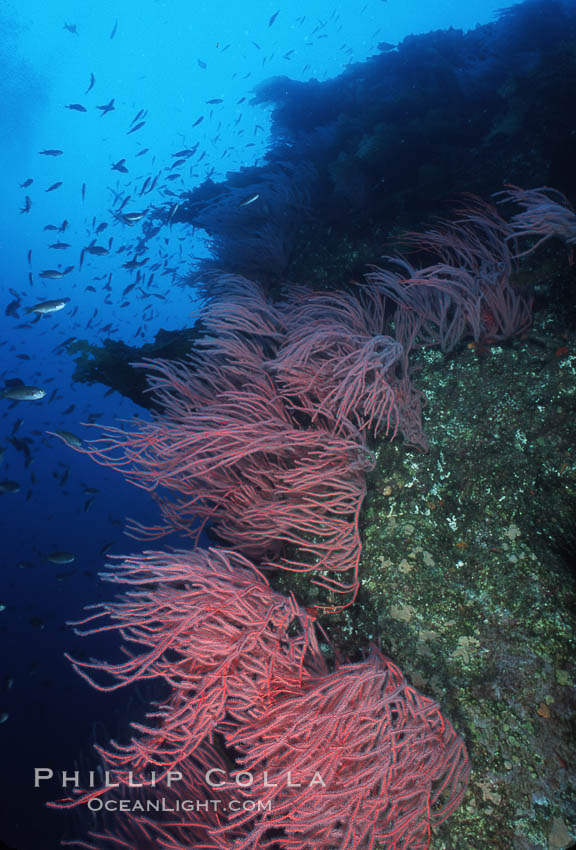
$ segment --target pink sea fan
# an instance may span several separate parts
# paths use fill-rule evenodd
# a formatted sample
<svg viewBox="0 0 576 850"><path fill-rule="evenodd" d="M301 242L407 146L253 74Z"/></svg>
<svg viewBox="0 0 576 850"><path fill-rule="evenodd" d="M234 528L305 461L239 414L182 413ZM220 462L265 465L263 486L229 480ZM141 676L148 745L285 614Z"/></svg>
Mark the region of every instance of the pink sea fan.
<svg viewBox="0 0 576 850"><path fill-rule="evenodd" d="M396 367L404 354L401 344L383 333L385 325L385 301L378 291L366 287L354 293L311 291L303 287L294 287L279 308L287 330L286 336L275 358L267 364L281 385L285 395L298 408L306 411L313 421L328 421L337 431L350 433L351 429L381 431L395 435L399 424L399 413L392 385Z"/></svg>
<svg viewBox="0 0 576 850"><path fill-rule="evenodd" d="M428 847L431 827L444 821L460 803L466 788L469 768L464 744L435 702L409 686L398 668L374 648L367 661L339 666L334 672L304 681L301 693L280 700L229 734L227 740L241 753L240 768L256 778L243 795L273 803L267 813L232 815L230 826L245 825L246 837L229 842L227 825L214 834L221 836L223 850L245 850L277 846L289 850L370 850L374 848L424 850Z"/></svg>
<svg viewBox="0 0 576 850"><path fill-rule="evenodd" d="M510 220L514 238L538 236L538 240L525 250L515 255L521 258L531 253L542 244L552 237L558 237L573 249L576 244L576 214L568 200L561 192L546 186L527 190L514 186L508 186L506 190L496 194L500 199L500 203L512 202L522 207L523 211L514 215Z"/></svg>
<svg viewBox="0 0 576 850"><path fill-rule="evenodd" d="M454 221L439 221L437 226L421 233L409 233L403 238L414 249L431 254L437 261L423 268L416 268L404 258L389 258L395 269L374 267L366 279L399 306L401 327L406 311L413 313L418 323L415 339L423 345L439 345L442 351L450 352L468 335L481 344L497 342L525 332L532 325L531 303L511 285L510 278L515 266L515 258L509 244L515 231L492 206L477 198L471 196L466 207L457 211L461 216ZM401 332L398 338L405 342Z"/></svg>
<svg viewBox="0 0 576 850"><path fill-rule="evenodd" d="M112 847L147 850L156 846L182 850L192 847L212 850L374 850L377 844L387 850L427 850L431 827L447 818L463 797L469 772L465 746L434 701L409 686L397 667L374 648L363 663L339 663L331 673L323 657L311 616L291 599L273 591L259 571L238 554L211 549L207 552L146 553L123 560L105 578L131 588L116 601L95 606L98 611L76 625L82 635L117 629L126 644L139 650L124 648L125 660L119 663L74 661L74 668L96 688L108 691L136 681L159 677L172 687L172 695L148 715L149 723L133 723L131 742L97 749L119 788L80 791L53 806L67 807L108 795L144 800L167 796L175 814L154 815L142 807L123 815L119 824L92 830L91 837L72 846L101 850ZM179 801L215 799L224 804L232 800L259 800L259 805L197 809L173 808ZM163 780L175 768L181 775L180 783L166 790ZM139 793L130 789L132 781L144 783Z"/></svg>
<svg viewBox="0 0 576 850"><path fill-rule="evenodd" d="M327 575L316 581L341 593L355 593L360 552L358 518L366 487L364 473L374 464L371 456L351 437L338 436L321 426L311 429L298 426L268 375L254 373L252 385L199 399L201 392L196 389L200 376L188 372L185 366L153 361L150 365L154 390L165 411L149 423L136 419L132 433L111 427L102 429L104 438L87 442L82 450L98 462L122 471L129 480L154 493L160 486L175 495L158 500L166 523L149 529L133 521L132 527L136 535L153 538L175 529L197 539L201 529L193 521L199 517L210 521L222 541L247 555L262 558L271 565L298 571L327 571ZM330 574L350 572L350 576L331 579ZM290 547L296 551L283 553L281 547Z"/></svg>
<svg viewBox="0 0 576 850"><path fill-rule="evenodd" d="M274 592L263 575L250 562L236 553L213 549L170 553L148 552L122 560L111 572L101 574L106 581L129 585L131 589L116 601L89 606L97 612L74 624L77 634L89 635L110 631L121 633L126 659L118 663L71 660L75 670L96 689L109 692L141 680L161 679L173 689L167 701L148 714L149 724L132 723L135 734L127 745L112 741L109 750L96 747L107 766L115 771L115 781L128 784L130 770L137 776L153 767L161 777L197 752L200 746L213 740L214 731L222 728L223 720L241 725L282 695L297 694L306 678L326 671L313 626L313 618L297 605L293 598ZM84 800L106 793L106 788L83 794ZM135 652L127 648L136 644L145 649Z"/></svg>

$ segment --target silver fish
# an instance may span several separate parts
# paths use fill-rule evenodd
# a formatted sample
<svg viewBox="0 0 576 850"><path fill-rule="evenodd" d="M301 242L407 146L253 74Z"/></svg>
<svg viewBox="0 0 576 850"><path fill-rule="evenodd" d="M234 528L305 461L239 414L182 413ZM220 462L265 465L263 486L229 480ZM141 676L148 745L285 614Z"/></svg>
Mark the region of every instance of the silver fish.
<svg viewBox="0 0 576 850"><path fill-rule="evenodd" d="M61 439L68 445L72 447L78 448L82 448L82 440L78 436L71 432L62 429L58 429L53 432L49 431L45 433L57 436Z"/></svg>
<svg viewBox="0 0 576 850"><path fill-rule="evenodd" d="M52 563L61 565L62 564L67 564L72 563L76 560L76 556L72 553L68 552L55 552L46 556L46 560Z"/></svg>
<svg viewBox="0 0 576 850"><path fill-rule="evenodd" d="M36 313L44 315L59 311L65 307L71 299L67 297L62 299L56 299L43 301L30 308L27 308L26 313Z"/></svg>
<svg viewBox="0 0 576 850"><path fill-rule="evenodd" d="M10 386L5 388L0 397L18 401L39 400L46 396L46 392L44 389L34 386L24 385Z"/></svg>

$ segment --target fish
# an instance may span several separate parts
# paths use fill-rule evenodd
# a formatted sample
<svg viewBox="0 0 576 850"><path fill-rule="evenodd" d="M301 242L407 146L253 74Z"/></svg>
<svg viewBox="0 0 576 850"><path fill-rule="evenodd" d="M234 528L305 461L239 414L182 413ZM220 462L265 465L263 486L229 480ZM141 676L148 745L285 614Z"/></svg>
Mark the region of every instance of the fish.
<svg viewBox="0 0 576 850"><path fill-rule="evenodd" d="M388 52L395 49L397 45L387 42L383 41L383 42L378 43L377 48L380 51L384 52Z"/></svg>
<svg viewBox="0 0 576 850"><path fill-rule="evenodd" d="M60 551L62 552L54 552L46 556L46 560L54 564L60 565L72 563L76 560L76 555L70 552Z"/></svg>
<svg viewBox="0 0 576 850"><path fill-rule="evenodd" d="M58 181L45 190L47 192L51 192L57 189L64 184L63 183L62 181Z"/></svg>
<svg viewBox="0 0 576 850"><path fill-rule="evenodd" d="M30 186L34 181L34 179L33 178L29 178L26 180L21 184L19 184L19 188L26 188Z"/></svg>
<svg viewBox="0 0 576 850"><path fill-rule="evenodd" d="M116 98L112 98L108 104L104 105L96 106L101 112L101 117L111 111L115 109L114 103Z"/></svg>
<svg viewBox="0 0 576 850"><path fill-rule="evenodd" d="M33 441L28 438L18 438L14 436L9 436L8 440L14 447L18 451L22 452L25 457L25 466L29 467L33 460L30 445Z"/></svg>
<svg viewBox="0 0 576 850"><path fill-rule="evenodd" d="M255 193L243 201L238 205L239 208L244 207L250 205L256 201L260 197L259 193Z"/></svg>
<svg viewBox="0 0 576 850"><path fill-rule="evenodd" d="M0 397L15 401L27 401L40 400L46 396L46 392L44 389L30 385L25 385L21 382L13 385L6 384L5 388L0 395Z"/></svg>
<svg viewBox="0 0 576 850"><path fill-rule="evenodd" d="M204 116L200 116L192 125L192 127L195 127L199 125L204 120Z"/></svg>
<svg viewBox="0 0 576 850"><path fill-rule="evenodd" d="M180 203L175 203L171 208L167 222L169 224L171 224L173 218L180 207Z"/></svg>
<svg viewBox="0 0 576 850"><path fill-rule="evenodd" d="M21 488L18 482L11 480L4 480L0 482L0 494L15 494L19 492Z"/></svg>
<svg viewBox="0 0 576 850"><path fill-rule="evenodd" d="M71 247L71 243L59 242L61 241L48 245L49 249L63 250L67 249Z"/></svg>
<svg viewBox="0 0 576 850"><path fill-rule="evenodd" d="M120 213L117 215L117 219L126 224L131 226L140 221L147 214L144 212L129 212L127 213Z"/></svg>
<svg viewBox="0 0 576 850"><path fill-rule="evenodd" d="M206 69L207 68L207 64L203 61L199 59L197 59L198 66L202 69Z"/></svg>
<svg viewBox="0 0 576 850"><path fill-rule="evenodd" d="M26 313L37 313L41 315L45 315L60 311L70 302L70 298L66 297L62 299L54 299L41 302L32 307L26 309Z"/></svg>
<svg viewBox="0 0 576 850"><path fill-rule="evenodd" d="M108 255L109 251L105 246L97 245L93 243L83 249L87 253L98 256Z"/></svg>
<svg viewBox="0 0 576 850"><path fill-rule="evenodd" d="M64 272L57 270L51 269L47 269L39 273L39 277L46 279L60 279L64 276Z"/></svg>
<svg viewBox="0 0 576 850"><path fill-rule="evenodd" d="M78 103L72 103L64 107L67 109L80 112L87 112L87 110L82 104Z"/></svg>
<svg viewBox="0 0 576 850"><path fill-rule="evenodd" d="M59 156L63 154L63 151L59 149L46 149L39 152L40 155L52 156L53 157Z"/></svg>
<svg viewBox="0 0 576 850"><path fill-rule="evenodd" d="M129 130L128 129L127 134L131 134L135 132L145 126L146 122L145 121L141 121L138 123L133 127Z"/></svg>
<svg viewBox="0 0 576 850"><path fill-rule="evenodd" d="M70 33L78 35L77 26L76 24L71 24L65 23L63 27L66 31L70 32Z"/></svg>
<svg viewBox="0 0 576 850"><path fill-rule="evenodd" d="M90 82L85 94L89 93L93 87L95 83L95 76L92 72L90 75Z"/></svg>
<svg viewBox="0 0 576 850"><path fill-rule="evenodd" d="M58 429L54 431L46 431L47 434L57 436L64 442L71 447L76 448L82 448L82 439L73 433L62 429Z"/></svg>
<svg viewBox="0 0 576 850"><path fill-rule="evenodd" d="M14 316L15 318L19 318L18 311L21 303L21 299L18 295L14 300L9 303L5 309L5 316Z"/></svg>
<svg viewBox="0 0 576 850"><path fill-rule="evenodd" d="M116 170L122 173L128 173L128 169L125 165L126 159L122 158L112 165L111 168L112 170Z"/></svg>
<svg viewBox="0 0 576 850"><path fill-rule="evenodd" d="M112 40L113 40L117 32L118 22L118 20L116 20L113 27L109 37L111 41Z"/></svg>
<svg viewBox="0 0 576 850"><path fill-rule="evenodd" d="M268 23L268 27L271 27L275 21L280 11L281 10L278 10L271 16Z"/></svg>
<svg viewBox="0 0 576 850"><path fill-rule="evenodd" d="M135 256L133 259L123 264L122 263L122 268L127 268L125 269L133 270L138 268L148 262L148 257L140 261Z"/></svg>
<svg viewBox="0 0 576 850"><path fill-rule="evenodd" d="M192 156L196 151L198 147L198 142L193 148L189 149L184 149L172 154L172 158L182 158L182 157L186 158Z"/></svg>
<svg viewBox="0 0 576 850"><path fill-rule="evenodd" d="M31 208L32 204L31 200L29 196L25 196L25 200L24 205L20 210L20 214L25 214L29 212Z"/></svg>
<svg viewBox="0 0 576 850"><path fill-rule="evenodd" d="M214 98L206 101L206 104L210 104L210 105L223 103L223 99L221 98Z"/></svg>

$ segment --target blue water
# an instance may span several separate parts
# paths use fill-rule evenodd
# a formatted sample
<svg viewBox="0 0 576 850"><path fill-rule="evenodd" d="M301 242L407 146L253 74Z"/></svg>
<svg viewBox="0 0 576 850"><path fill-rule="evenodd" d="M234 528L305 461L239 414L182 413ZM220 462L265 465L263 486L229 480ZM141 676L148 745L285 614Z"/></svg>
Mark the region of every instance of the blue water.
<svg viewBox="0 0 576 850"><path fill-rule="evenodd" d="M44 433L59 427L86 436L79 423L93 420L107 424L143 411L118 394L72 381L73 360L60 346L70 336L98 344L108 337L134 345L153 340L157 330L189 328L198 297L178 279L194 269L194 258L207 255L206 241L182 224L164 228L148 246L144 279L161 263L148 290L160 296L143 298L137 288L122 296L136 274L120 266L133 256L141 225L130 228L112 219L113 191L132 194L127 211L170 202L171 194L198 186L209 174L216 182L232 169L261 163L269 145L269 111L249 104L253 86L272 76L325 80L374 54L380 41L395 43L407 35L450 27L468 29L492 19L503 1L368 0L363 4L296 0L283 8L274 3L189 2L185 0L87 3L23 1L0 6L0 87L2 94L0 246L2 254L2 307L0 318L0 383L15 378L47 390L43 401L16 403L1 399L0 444L5 450L0 479L19 482L20 492L0 496L2 526L0 620L3 636L0 744L3 752L0 836L7 846L25 850L53 848L73 821L72 816L45 811L44 801L61 795L56 785L33 788L33 767L71 770L87 758L96 729L115 731L127 722L127 696L99 695L75 675L63 654L106 655L112 641L79 640L65 622L80 618L84 606L112 594L96 577L104 562L103 547L116 554L136 551L141 544L122 535L125 516L153 523L158 515L149 496ZM63 311L30 322L24 310L42 300L65 297L72 299ZM173 152L198 144L198 151L175 180L167 180ZM80 253L93 239L106 247L111 236L114 244L107 256L86 255L80 270ZM45 560L48 553L63 550L76 554L74 564L56 565ZM61 280L44 280L39 272L74 264L75 270ZM146 179L159 175L152 193L138 195ZM32 462L9 439L11 435L26 442ZM142 109L146 125L128 135ZM132 716L143 708L139 693L134 693ZM43 230L49 223L59 227L65 219L69 224L63 232ZM63 149L61 157L38 154L45 149ZM110 167L125 158L127 175ZM3 314L12 301L20 302L16 314ZM114 98L114 110L105 114L99 108ZM72 247L60 250L47 247L62 240ZM100 222L109 225L96 237L94 231ZM33 206L21 214L27 195ZM65 107L81 103L87 112ZM110 290L103 289L111 273Z"/></svg>

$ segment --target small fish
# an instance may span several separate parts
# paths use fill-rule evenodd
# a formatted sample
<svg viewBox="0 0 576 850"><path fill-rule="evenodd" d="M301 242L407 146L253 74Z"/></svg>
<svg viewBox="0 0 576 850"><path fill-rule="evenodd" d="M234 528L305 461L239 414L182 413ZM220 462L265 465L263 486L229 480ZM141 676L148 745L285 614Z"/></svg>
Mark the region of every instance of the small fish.
<svg viewBox="0 0 576 850"><path fill-rule="evenodd" d="M278 15L280 10L278 10L271 16L268 23L268 27L271 27L275 21Z"/></svg>
<svg viewBox="0 0 576 850"><path fill-rule="evenodd" d="M126 262L126 263L122 264L122 268L127 268L125 269L133 270L138 268L142 266L148 262L148 257L140 261L135 256L132 260Z"/></svg>
<svg viewBox="0 0 576 850"><path fill-rule="evenodd" d="M108 104L104 105L97 106L97 107L101 112L101 117L109 112L114 110L115 108L114 103L115 99L113 97L109 102Z"/></svg>
<svg viewBox="0 0 576 850"><path fill-rule="evenodd" d="M20 210L20 214L25 214L29 212L31 208L32 204L31 200L29 196L25 196L25 200L24 205Z"/></svg>
<svg viewBox="0 0 576 850"><path fill-rule="evenodd" d="M117 219L130 226L131 226L140 221L147 214L144 212L129 212L127 213L122 213L118 214Z"/></svg>
<svg viewBox="0 0 576 850"><path fill-rule="evenodd" d="M172 158L180 158L184 157L186 158L193 155L196 151L198 147L197 143L193 148L189 149L184 149L172 154Z"/></svg>
<svg viewBox="0 0 576 850"><path fill-rule="evenodd" d="M0 482L0 494L15 494L19 492L21 488L18 482L10 480L4 480Z"/></svg>
<svg viewBox="0 0 576 850"><path fill-rule="evenodd" d="M78 436L73 433L62 429L58 429L54 431L47 431L46 433L50 435L58 437L69 446L75 448L82 448L82 440Z"/></svg>
<svg viewBox="0 0 576 850"><path fill-rule="evenodd" d="M206 103L211 105L223 103L223 99L221 98L212 98L214 99L207 100Z"/></svg>
<svg viewBox="0 0 576 850"><path fill-rule="evenodd" d="M61 242L58 242L51 244L48 246L50 249L63 250L67 249L71 247L70 243Z"/></svg>
<svg viewBox="0 0 576 850"><path fill-rule="evenodd" d="M65 108L70 110L87 113L87 110L82 104L78 103L74 103L67 105Z"/></svg>
<svg viewBox="0 0 576 850"><path fill-rule="evenodd" d="M197 61L198 65L201 69L205 69L207 68L207 64L203 61L199 59Z"/></svg>
<svg viewBox="0 0 576 850"><path fill-rule="evenodd" d="M200 116L192 125L192 127L196 127L197 126L204 120L204 116Z"/></svg>
<svg viewBox="0 0 576 850"><path fill-rule="evenodd" d="M112 40L113 40L117 32L118 22L117 20L116 20L113 27L109 37L111 41Z"/></svg>
<svg viewBox="0 0 576 850"><path fill-rule="evenodd" d="M35 386L27 385L22 383L12 386L6 385L0 396L7 399L17 401L25 401L40 400L46 396L46 391L43 389Z"/></svg>
<svg viewBox="0 0 576 850"><path fill-rule="evenodd" d="M63 154L63 151L59 149L46 149L39 152L40 155L52 156L53 157L59 156Z"/></svg>
<svg viewBox="0 0 576 850"><path fill-rule="evenodd" d="M58 181L45 190L47 192L51 192L57 189L64 184L63 183L62 181Z"/></svg>
<svg viewBox="0 0 576 850"><path fill-rule="evenodd" d="M128 169L125 165L126 159L122 158L111 166L111 170L116 170L122 173L128 173Z"/></svg>
<svg viewBox="0 0 576 850"><path fill-rule="evenodd" d="M48 269L40 272L39 277L47 279L53 279L55 280L60 279L64 276L64 272L57 270L52 269Z"/></svg>
<svg viewBox="0 0 576 850"><path fill-rule="evenodd" d="M89 93L93 87L95 83L95 76L92 72L90 75L90 82L85 94Z"/></svg>
<svg viewBox="0 0 576 850"><path fill-rule="evenodd" d="M34 180L35 179L31 178L26 179L23 183L18 185L21 188L26 188L30 186L34 181Z"/></svg>
<svg viewBox="0 0 576 850"><path fill-rule="evenodd" d="M14 316L15 318L19 318L19 314L18 312L21 302L20 296L19 296L9 303L5 309L5 316Z"/></svg>
<svg viewBox="0 0 576 850"><path fill-rule="evenodd" d="M239 208L244 207L250 205L256 201L260 197L259 193L255 193L248 198L241 202L238 206Z"/></svg>
<svg viewBox="0 0 576 850"><path fill-rule="evenodd" d="M388 42L382 42L378 43L377 48L379 51L386 52L396 49L396 45Z"/></svg>
<svg viewBox="0 0 576 850"><path fill-rule="evenodd" d="M71 24L65 23L63 27L65 30L73 34L78 34L77 28L77 24Z"/></svg>
<svg viewBox="0 0 576 850"><path fill-rule="evenodd" d="M61 552L55 552L50 554L46 556L46 560L54 564L60 565L72 563L76 560L75 554L68 552L63 551Z"/></svg>
<svg viewBox="0 0 576 850"><path fill-rule="evenodd" d="M70 302L70 298L67 297L62 299L56 299L43 301L30 308L27 308L26 313L37 313L41 315L45 315L60 311Z"/></svg>
<svg viewBox="0 0 576 850"><path fill-rule="evenodd" d="M138 123L128 131L127 130L127 134L131 134L139 130L140 129L145 126L146 122L145 121L141 121Z"/></svg>
<svg viewBox="0 0 576 850"><path fill-rule="evenodd" d="M106 255L110 252L106 247L94 244L92 244L83 249L84 251L90 254L98 256L102 256Z"/></svg>
<svg viewBox="0 0 576 850"><path fill-rule="evenodd" d="M175 215L180 207L180 203L175 203L171 208L167 222L170 225Z"/></svg>

